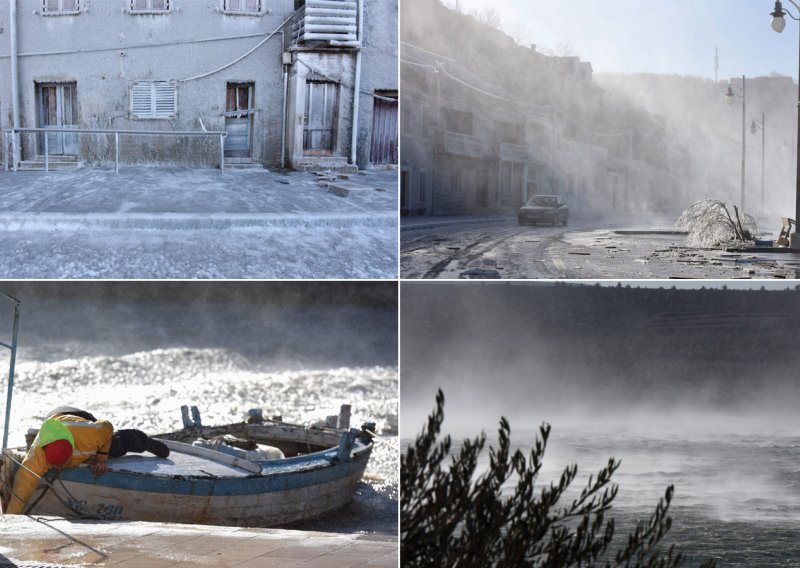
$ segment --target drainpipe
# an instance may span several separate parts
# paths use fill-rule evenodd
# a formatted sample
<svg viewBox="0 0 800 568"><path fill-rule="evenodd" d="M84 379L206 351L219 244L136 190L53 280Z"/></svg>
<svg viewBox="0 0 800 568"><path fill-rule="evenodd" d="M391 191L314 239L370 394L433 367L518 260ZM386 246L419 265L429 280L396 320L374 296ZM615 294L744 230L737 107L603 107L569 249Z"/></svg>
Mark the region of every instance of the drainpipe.
<svg viewBox="0 0 800 568"><path fill-rule="evenodd" d="M18 58L17 23L17 0L10 0L10 43L11 75L12 119L14 132L13 135L13 169L16 171L19 160L20 133L16 130L20 128L19 97Z"/></svg>
<svg viewBox="0 0 800 568"><path fill-rule="evenodd" d="M285 63L283 66L283 103L282 126L281 149L281 169L285 171L285 151L286 147L287 113L288 83L288 67Z"/></svg>
<svg viewBox="0 0 800 568"><path fill-rule="evenodd" d="M352 125L351 150L351 164L356 164L357 160L357 144L359 116L360 84L361 80L361 60L362 54L361 52L363 40L363 0L358 0L358 10L357 41L359 46L356 55L356 62L354 86L353 116Z"/></svg>

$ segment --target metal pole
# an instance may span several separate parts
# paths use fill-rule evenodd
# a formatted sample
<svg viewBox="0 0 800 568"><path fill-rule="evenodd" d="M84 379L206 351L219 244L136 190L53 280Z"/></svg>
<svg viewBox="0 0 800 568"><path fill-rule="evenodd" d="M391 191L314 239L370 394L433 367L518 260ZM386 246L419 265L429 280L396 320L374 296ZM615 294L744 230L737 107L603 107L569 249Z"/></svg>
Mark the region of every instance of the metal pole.
<svg viewBox="0 0 800 568"><path fill-rule="evenodd" d="M45 172L49 172L49 137L47 133L45 133L44 136L45 158Z"/></svg>
<svg viewBox="0 0 800 568"><path fill-rule="evenodd" d="M355 72L353 96L354 96L353 105L352 133L351 138L351 164L357 164L359 116L359 112L361 77L361 70L362 48L364 39L363 24L363 0L358 0L357 9L358 9L357 20L357 34L358 50L356 54Z"/></svg>
<svg viewBox="0 0 800 568"><path fill-rule="evenodd" d="M10 0L10 14L9 18L10 34L11 89L12 105L13 147L13 156L14 172L18 171L16 165L19 160L20 150L20 134L18 130L20 126L19 97L18 47L17 14L17 0Z"/></svg>
<svg viewBox="0 0 800 568"><path fill-rule="evenodd" d="M115 131L115 174L119 174L119 133Z"/></svg>
<svg viewBox="0 0 800 568"><path fill-rule="evenodd" d="M11 407L13 388L17 342L20 308L20 304L18 300L14 300L15 304L15 308L13 329L12 340L10 348L11 351L9 369L9 375L7 387L7 396L2 448L4 451L8 446L8 441L10 418Z"/></svg>
<svg viewBox="0 0 800 568"><path fill-rule="evenodd" d="M223 134L220 134L220 167L221 173L224 172L224 144L225 138Z"/></svg>
<svg viewBox="0 0 800 568"><path fill-rule="evenodd" d="M3 150L2 155L4 166L4 171L8 171L9 167L8 166L8 158L7 154L8 150L8 132L3 132Z"/></svg>
<svg viewBox="0 0 800 568"><path fill-rule="evenodd" d="M745 170L746 148L746 102L745 77L743 74L742 91L742 149L741 172L741 184L740 207L741 216L744 217L745 211Z"/></svg>
<svg viewBox="0 0 800 568"><path fill-rule="evenodd" d="M797 134L796 147L797 151L796 170L796 201L795 222L800 221L800 34L798 37L798 51L799 55L798 60L798 115ZM795 249L800 249L800 235L797 231L797 225L795 224L795 231L790 238L790 248Z"/></svg>
<svg viewBox="0 0 800 568"><path fill-rule="evenodd" d="M287 108L288 86L288 66L284 64L283 69L283 102L282 127L281 150L281 170L285 169L286 132L287 128Z"/></svg>
<svg viewBox="0 0 800 568"><path fill-rule="evenodd" d="M763 216L765 208L765 132L766 128L765 119L765 114L766 113L762 112L762 161L761 184L761 211Z"/></svg>
<svg viewBox="0 0 800 568"><path fill-rule="evenodd" d="M555 104L552 108L551 117L551 127L550 156L550 176L549 191L551 194L555 194L554 187L556 180L555 148L556 138L557 106L556 108Z"/></svg>

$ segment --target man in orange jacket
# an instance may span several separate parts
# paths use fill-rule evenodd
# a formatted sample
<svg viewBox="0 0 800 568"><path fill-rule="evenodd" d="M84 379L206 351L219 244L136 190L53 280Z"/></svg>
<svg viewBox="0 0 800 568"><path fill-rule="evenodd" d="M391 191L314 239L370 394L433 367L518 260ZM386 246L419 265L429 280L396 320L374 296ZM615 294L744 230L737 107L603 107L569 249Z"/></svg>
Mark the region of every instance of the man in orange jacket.
<svg viewBox="0 0 800 568"><path fill-rule="evenodd" d="M97 477L105 474L108 468L106 461L109 456L117 457L129 452L141 452L148 451L165 459L170 451L164 443L151 438L139 430L115 430L110 422L96 419L90 413L70 407L60 407L49 414L40 429L14 480L10 502L5 513L10 514L22 514L41 477L51 468L60 469L77 466L93 458L92 470Z"/></svg>

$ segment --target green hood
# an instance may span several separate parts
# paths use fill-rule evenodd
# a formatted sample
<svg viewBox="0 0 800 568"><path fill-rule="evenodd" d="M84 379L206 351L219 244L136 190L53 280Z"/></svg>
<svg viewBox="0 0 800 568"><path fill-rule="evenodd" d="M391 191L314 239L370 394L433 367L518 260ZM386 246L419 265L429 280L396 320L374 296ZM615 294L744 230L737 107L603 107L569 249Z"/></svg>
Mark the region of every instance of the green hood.
<svg viewBox="0 0 800 568"><path fill-rule="evenodd" d="M42 447L57 440L67 440L74 449L75 445L73 436L69 429L59 421L54 419L46 419L42 425L34 442L35 446Z"/></svg>

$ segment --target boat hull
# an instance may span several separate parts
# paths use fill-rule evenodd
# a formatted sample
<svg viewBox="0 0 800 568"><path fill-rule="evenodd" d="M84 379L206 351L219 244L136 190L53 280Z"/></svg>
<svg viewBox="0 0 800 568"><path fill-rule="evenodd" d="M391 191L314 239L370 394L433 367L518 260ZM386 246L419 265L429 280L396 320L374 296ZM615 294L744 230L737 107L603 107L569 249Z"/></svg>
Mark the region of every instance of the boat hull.
<svg viewBox="0 0 800 568"><path fill-rule="evenodd" d="M76 516L108 520L173 522L178 523L270 527L296 524L322 516L348 503L364 473L372 450L371 440L355 437L354 430L343 437L343 432L326 432L324 442L331 443L337 436L342 437L340 446L287 458L250 463L245 468L226 454L205 450L175 441L168 442L172 450L167 460L145 454L131 454L109 461L109 472L96 478L88 464L64 470L39 500L45 486L41 484L29 502L36 504L31 513L61 516ZM8 473L16 469L8 453L4 460L4 482L10 487Z"/></svg>
<svg viewBox="0 0 800 568"><path fill-rule="evenodd" d="M90 470L85 469L79 477L92 479L70 480L64 471L63 487L57 482L58 497L49 491L35 508L35 513L62 516L73 516L78 511L87 515L108 520L149 521L181 523L267 527L289 525L313 519L343 506L349 502L366 468L368 454L357 460L323 469L277 475L262 475L225 479L169 479L154 492L152 480L143 480L134 475L111 472L101 478L92 478ZM66 500L69 507L62 503L58 496Z"/></svg>

